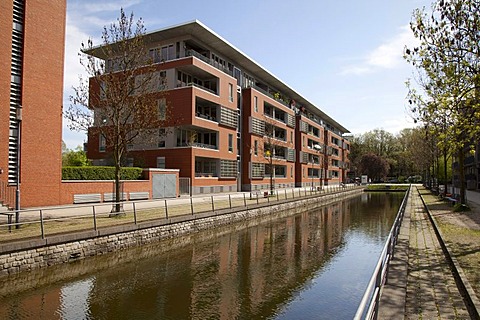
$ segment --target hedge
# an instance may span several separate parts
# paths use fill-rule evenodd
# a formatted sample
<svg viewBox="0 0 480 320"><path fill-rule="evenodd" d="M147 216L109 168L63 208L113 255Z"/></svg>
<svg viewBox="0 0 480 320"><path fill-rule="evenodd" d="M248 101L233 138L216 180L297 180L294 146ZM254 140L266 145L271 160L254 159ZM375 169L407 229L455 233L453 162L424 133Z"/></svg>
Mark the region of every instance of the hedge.
<svg viewBox="0 0 480 320"><path fill-rule="evenodd" d="M82 167L62 167L62 180L115 180L115 167L97 166L84 166ZM143 169L134 167L122 167L120 172L120 176L121 180L138 180L142 179L142 173Z"/></svg>

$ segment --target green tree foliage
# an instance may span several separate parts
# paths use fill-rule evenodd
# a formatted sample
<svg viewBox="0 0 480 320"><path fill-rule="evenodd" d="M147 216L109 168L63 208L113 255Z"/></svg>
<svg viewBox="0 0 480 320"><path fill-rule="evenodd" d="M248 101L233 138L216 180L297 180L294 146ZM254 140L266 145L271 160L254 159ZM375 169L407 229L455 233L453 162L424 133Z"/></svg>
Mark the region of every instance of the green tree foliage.
<svg viewBox="0 0 480 320"><path fill-rule="evenodd" d="M415 86L408 80L410 108L416 121L422 121L431 135L436 137L437 143L444 157L450 150L458 154L460 171L459 176L463 179L463 162L464 148L477 139L480 132L480 110L479 106L480 70L480 0L441 0L433 2L431 13L422 8L414 11L410 26L414 35L419 41L419 45L405 50L405 59L417 69ZM465 186L461 180L461 202L465 204Z"/></svg>
<svg viewBox="0 0 480 320"><path fill-rule="evenodd" d="M80 147L82 146L76 146L78 147L74 150L66 149L62 152L62 165L63 167L72 166L78 167L79 166L89 166L90 164L89 160L87 158L86 152Z"/></svg>
<svg viewBox="0 0 480 320"><path fill-rule="evenodd" d="M361 156L359 163L360 171L361 169L362 174L365 174L374 181L381 180L385 179L389 171L389 164L384 158L373 153L368 153Z"/></svg>
<svg viewBox="0 0 480 320"><path fill-rule="evenodd" d="M358 176L367 173L362 171L363 167L361 163L365 154L373 154L380 157L388 163L389 169L387 176L392 177L406 177L410 176L421 175L427 178L431 176L439 177L439 173L443 173L444 165L440 162L440 167L443 171L439 171L438 162L439 155L435 137L428 134L428 131L423 127L402 129L398 134L394 135L381 129L377 129L358 135L353 136L351 140L351 149L350 158L352 171ZM451 178L451 172L450 170L447 180ZM446 179L442 175L442 180Z"/></svg>

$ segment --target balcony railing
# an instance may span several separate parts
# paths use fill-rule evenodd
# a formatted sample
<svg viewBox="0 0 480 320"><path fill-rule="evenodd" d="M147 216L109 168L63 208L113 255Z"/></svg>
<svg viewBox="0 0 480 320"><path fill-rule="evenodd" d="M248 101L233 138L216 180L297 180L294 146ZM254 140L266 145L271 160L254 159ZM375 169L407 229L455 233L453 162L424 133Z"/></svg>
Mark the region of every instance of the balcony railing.
<svg viewBox="0 0 480 320"><path fill-rule="evenodd" d="M177 82L177 88L184 87L196 87L202 89L211 93L218 96L218 93L213 90L198 84L192 82L188 83Z"/></svg>
<svg viewBox="0 0 480 320"><path fill-rule="evenodd" d="M197 111L196 116L204 119L213 121L218 122L217 117L211 115L203 114L198 112Z"/></svg>
<svg viewBox="0 0 480 320"><path fill-rule="evenodd" d="M233 76L233 71L230 70L222 65L217 63L211 59L201 54L194 50L190 49L185 51L185 57L189 57L192 56L197 58L210 65L223 72L229 74L227 75Z"/></svg>

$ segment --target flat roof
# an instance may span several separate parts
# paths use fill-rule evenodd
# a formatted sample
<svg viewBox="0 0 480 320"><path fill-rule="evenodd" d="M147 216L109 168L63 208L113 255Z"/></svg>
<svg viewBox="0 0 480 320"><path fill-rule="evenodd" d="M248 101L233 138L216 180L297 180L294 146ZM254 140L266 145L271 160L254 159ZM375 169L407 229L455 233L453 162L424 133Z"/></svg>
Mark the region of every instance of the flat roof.
<svg viewBox="0 0 480 320"><path fill-rule="evenodd" d="M155 43L187 35L202 41L206 45L212 48L221 55L225 56L233 62L235 66L251 73L254 77L285 94L303 106L310 112L316 115L343 133L349 133L348 130L282 81L254 60L198 20L194 20L188 22L156 30L146 33L145 38L147 44L151 43ZM105 60L108 57L102 56L102 50L96 50L102 47L99 46L85 52Z"/></svg>

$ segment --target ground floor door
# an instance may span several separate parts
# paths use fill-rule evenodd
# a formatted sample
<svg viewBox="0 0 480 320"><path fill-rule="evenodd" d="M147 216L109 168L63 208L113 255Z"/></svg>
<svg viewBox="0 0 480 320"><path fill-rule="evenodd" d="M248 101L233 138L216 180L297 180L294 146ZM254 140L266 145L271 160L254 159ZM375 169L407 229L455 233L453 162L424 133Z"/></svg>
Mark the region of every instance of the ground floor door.
<svg viewBox="0 0 480 320"><path fill-rule="evenodd" d="M177 187L176 183L177 179L175 174L155 174L152 181L153 187L153 192L152 196L156 199L161 198L167 198L176 197L176 193Z"/></svg>

